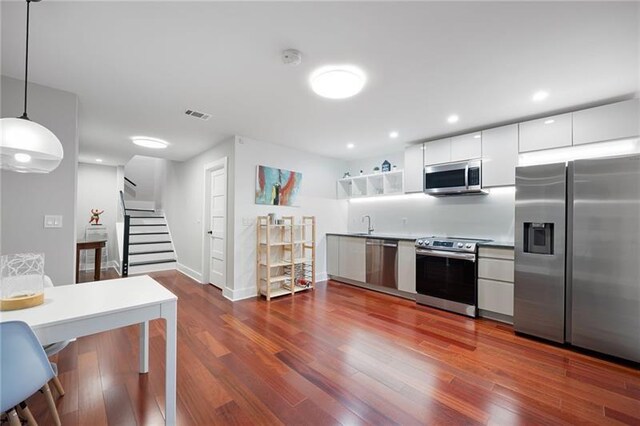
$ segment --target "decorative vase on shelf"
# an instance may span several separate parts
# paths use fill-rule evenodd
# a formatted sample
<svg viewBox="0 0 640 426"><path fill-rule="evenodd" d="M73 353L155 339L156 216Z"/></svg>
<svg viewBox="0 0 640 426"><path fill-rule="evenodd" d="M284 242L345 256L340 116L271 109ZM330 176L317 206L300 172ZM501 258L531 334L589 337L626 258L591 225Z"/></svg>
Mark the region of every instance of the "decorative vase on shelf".
<svg viewBox="0 0 640 426"><path fill-rule="evenodd" d="M373 172L376 174L380 172L380 168L376 166L376 167L373 168Z"/></svg>

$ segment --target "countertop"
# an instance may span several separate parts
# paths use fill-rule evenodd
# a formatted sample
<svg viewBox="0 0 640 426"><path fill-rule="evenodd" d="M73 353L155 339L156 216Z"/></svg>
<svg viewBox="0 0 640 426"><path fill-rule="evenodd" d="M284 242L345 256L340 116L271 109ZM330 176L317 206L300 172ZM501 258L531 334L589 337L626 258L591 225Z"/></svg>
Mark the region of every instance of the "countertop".
<svg viewBox="0 0 640 426"><path fill-rule="evenodd" d="M480 248L481 247L488 247L503 248L507 248L514 249L514 242L510 241L501 241L497 240L495 241L483 242L479 243Z"/></svg>
<svg viewBox="0 0 640 426"><path fill-rule="evenodd" d="M399 234L374 233L370 234L354 233L327 233L327 235L344 236L352 237L369 238L389 239L401 241L415 241L416 239L424 237L424 235Z"/></svg>
<svg viewBox="0 0 640 426"><path fill-rule="evenodd" d="M402 241L414 241L419 238L424 238L426 234L397 234L377 233L369 234L371 235L360 233L345 233L326 233L328 235L368 238L373 238L388 239ZM509 248L514 249L514 243L509 241L498 241L490 241L479 243L479 246L484 247Z"/></svg>

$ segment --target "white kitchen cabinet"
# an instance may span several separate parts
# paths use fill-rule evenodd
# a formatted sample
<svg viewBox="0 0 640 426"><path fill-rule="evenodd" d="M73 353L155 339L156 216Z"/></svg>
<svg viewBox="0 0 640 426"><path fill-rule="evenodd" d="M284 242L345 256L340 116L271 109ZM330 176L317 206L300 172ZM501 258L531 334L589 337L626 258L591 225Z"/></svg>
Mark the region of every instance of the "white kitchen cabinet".
<svg viewBox="0 0 640 426"><path fill-rule="evenodd" d="M519 124L519 152L525 152L564 147L572 145L572 114L568 113L525 122Z"/></svg>
<svg viewBox="0 0 640 426"><path fill-rule="evenodd" d="M404 152L404 193L421 192L425 189L423 187L424 171L424 144L419 144L417 145L412 145L406 148Z"/></svg>
<svg viewBox="0 0 640 426"><path fill-rule="evenodd" d="M365 254L366 238L340 236L339 253L339 259L338 276L349 279L361 282L366 282L366 259Z"/></svg>
<svg viewBox="0 0 640 426"><path fill-rule="evenodd" d="M416 266L415 243L414 241L399 241L398 248L398 290L413 294L416 294Z"/></svg>
<svg viewBox="0 0 640 426"><path fill-rule="evenodd" d="M444 139L436 140L424 143L424 161L425 165L429 165L450 162L451 160L451 138L446 138Z"/></svg>
<svg viewBox="0 0 640 426"><path fill-rule="evenodd" d="M339 276L339 271L340 241L341 237L336 235L327 235L327 275Z"/></svg>
<svg viewBox="0 0 640 426"><path fill-rule="evenodd" d="M478 265L478 277L483 278L509 282L514 282L514 261L509 260L486 258L480 258Z"/></svg>
<svg viewBox="0 0 640 426"><path fill-rule="evenodd" d="M514 124L487 130L482 132L482 156L483 160L482 177L482 186L485 187L515 185L515 170L518 160L518 125Z"/></svg>
<svg viewBox="0 0 640 426"><path fill-rule="evenodd" d="M579 111L573 113L573 144L576 145L627 138L640 136L640 100L636 99L631 100L602 106Z"/></svg>
<svg viewBox="0 0 640 426"><path fill-rule="evenodd" d="M478 307L481 311L482 315L505 321L509 321L509 317L513 317L514 291L514 250L511 248L489 247L480 247L478 253Z"/></svg>
<svg viewBox="0 0 640 426"><path fill-rule="evenodd" d="M481 132L476 132L468 134L453 137L451 140L451 156L450 161L461 161L480 158L482 155L482 137Z"/></svg>
<svg viewBox="0 0 640 426"><path fill-rule="evenodd" d="M483 310L509 316L513 316L514 295L514 284L512 283L489 280L478 278L478 307Z"/></svg>

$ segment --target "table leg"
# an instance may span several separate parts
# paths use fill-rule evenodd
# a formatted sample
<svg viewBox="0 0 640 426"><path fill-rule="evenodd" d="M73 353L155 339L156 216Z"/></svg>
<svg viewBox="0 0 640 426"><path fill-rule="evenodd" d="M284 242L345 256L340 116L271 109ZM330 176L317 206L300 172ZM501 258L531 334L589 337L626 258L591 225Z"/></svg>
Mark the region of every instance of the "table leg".
<svg viewBox="0 0 640 426"><path fill-rule="evenodd" d="M80 260L80 258L81 251L77 247L76 251L76 271L75 282L78 283L79 281Z"/></svg>
<svg viewBox="0 0 640 426"><path fill-rule="evenodd" d="M139 324L139 371L141 374L148 373L149 369L149 321L144 322Z"/></svg>
<svg viewBox="0 0 640 426"><path fill-rule="evenodd" d="M95 282L100 280L101 272L102 249L103 248L99 247L98 246L95 250L94 271L94 278Z"/></svg>
<svg viewBox="0 0 640 426"><path fill-rule="evenodd" d="M165 375L165 424L172 426L176 424L176 372L177 350L177 301L162 304L162 316L165 320L166 334Z"/></svg>

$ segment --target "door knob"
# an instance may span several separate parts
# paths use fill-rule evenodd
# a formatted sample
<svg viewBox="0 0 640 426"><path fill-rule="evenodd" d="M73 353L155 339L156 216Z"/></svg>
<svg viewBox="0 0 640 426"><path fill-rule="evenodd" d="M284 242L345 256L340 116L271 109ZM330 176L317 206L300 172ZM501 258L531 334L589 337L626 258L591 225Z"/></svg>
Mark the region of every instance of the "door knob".
<svg viewBox="0 0 640 426"><path fill-rule="evenodd" d="M211 230L207 232L209 235L212 235L212 231Z"/></svg>

